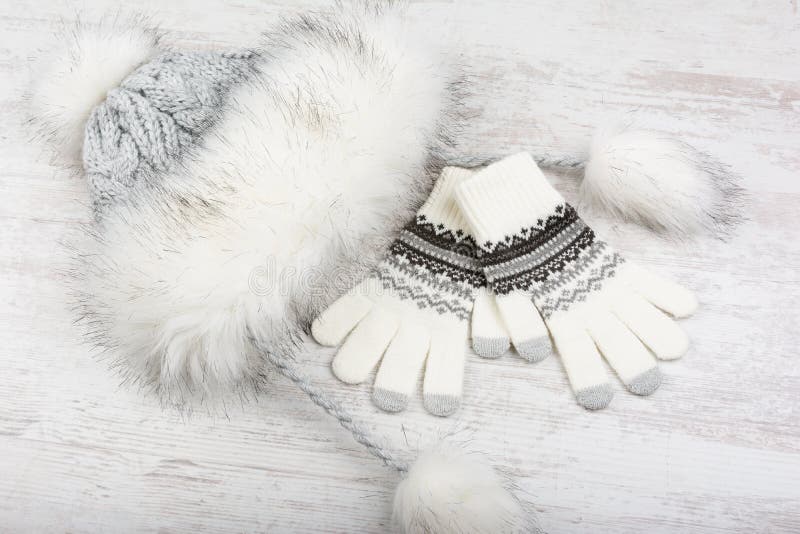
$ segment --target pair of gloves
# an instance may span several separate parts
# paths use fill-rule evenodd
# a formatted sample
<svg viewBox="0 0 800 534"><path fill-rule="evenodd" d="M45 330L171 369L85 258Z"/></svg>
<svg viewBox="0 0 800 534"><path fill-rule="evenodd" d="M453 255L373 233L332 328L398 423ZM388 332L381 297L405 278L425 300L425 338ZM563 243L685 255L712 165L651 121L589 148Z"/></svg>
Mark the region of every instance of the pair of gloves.
<svg viewBox="0 0 800 534"><path fill-rule="evenodd" d="M497 358L513 345L520 356L534 363L547 357L556 345L578 403L590 410L605 408L614 396L602 361L604 357L630 392L647 396L657 389L662 379L655 359L678 359L688 348L688 337L671 318L692 315L698 303L687 289L643 270L622 257L592 231L547 181L529 154L518 153L476 172L454 167L445 168L428 200L390 248L389 254L367 278L324 311L312 324L312 335L321 345L341 346L332 363L333 372L343 383L363 383L380 361L373 389L373 402L387 412L404 410L424 366L423 397L426 410L442 417L457 411L461 401L466 344L471 332L473 350L482 357Z"/></svg>

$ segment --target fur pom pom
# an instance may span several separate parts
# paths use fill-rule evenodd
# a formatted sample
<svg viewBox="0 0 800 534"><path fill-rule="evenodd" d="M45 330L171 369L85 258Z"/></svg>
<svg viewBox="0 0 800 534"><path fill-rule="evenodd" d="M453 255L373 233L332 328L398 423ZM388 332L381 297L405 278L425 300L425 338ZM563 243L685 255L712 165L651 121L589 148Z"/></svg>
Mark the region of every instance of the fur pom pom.
<svg viewBox="0 0 800 534"><path fill-rule="evenodd" d="M742 193L735 176L722 164L684 142L660 135L655 132L624 127L600 129L594 137L580 190L581 201L592 207L598 207L622 219L639 223L670 237L685 238L704 233L723 237L739 219L739 203Z"/></svg>
<svg viewBox="0 0 800 534"><path fill-rule="evenodd" d="M73 164L79 162L84 133L84 125L94 106L104 99L107 91L119 85L122 80L138 66L151 58L156 52L159 38L157 33L143 27L143 21L139 17L131 19L110 18L96 25L88 26L78 23L62 32L56 50L47 55L42 56L41 63L35 66L36 81L30 97L30 121L36 130L36 134L48 143L61 164Z"/></svg>
<svg viewBox="0 0 800 534"><path fill-rule="evenodd" d="M532 533L541 532L532 511L510 491L508 482L498 475L492 467L461 449L453 446L439 445L422 453L408 471L407 476L398 486L394 498L393 519L403 534L445 534Z"/></svg>

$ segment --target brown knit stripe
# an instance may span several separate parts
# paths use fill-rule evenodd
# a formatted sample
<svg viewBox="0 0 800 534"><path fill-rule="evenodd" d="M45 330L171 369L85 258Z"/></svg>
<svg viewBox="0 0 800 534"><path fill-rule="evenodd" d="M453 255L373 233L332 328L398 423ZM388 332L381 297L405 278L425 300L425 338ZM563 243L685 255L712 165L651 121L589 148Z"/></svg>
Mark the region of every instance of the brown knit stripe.
<svg viewBox="0 0 800 534"><path fill-rule="evenodd" d="M445 276L456 282L465 282L476 288L485 286L486 281L482 268L475 255L477 248L472 237L459 231L454 232L439 225L435 225L426 220L424 216L419 216L408 225L390 248L390 254L399 262L407 263L412 266L421 267L432 273Z"/></svg>
<svg viewBox="0 0 800 534"><path fill-rule="evenodd" d="M503 242L484 247L480 259L485 268L485 275L492 289L498 294L507 294L513 291L529 291L536 285L545 281L552 276L557 276L565 267L579 258L584 250L591 248L595 241L595 233L582 222L573 208L567 204L556 207L556 212L534 228L522 231Z"/></svg>
<svg viewBox="0 0 800 534"><path fill-rule="evenodd" d="M473 257L477 256L478 247L474 239L471 235L465 233L461 230L450 230L442 224L435 224L431 222L423 215L418 215L413 222L406 225L405 230L438 247L447 250L459 250L464 254Z"/></svg>
<svg viewBox="0 0 800 534"><path fill-rule="evenodd" d="M555 213L551 215L545 220L540 219L535 226L521 229L516 233L499 242L489 242L481 245L480 260L485 267L503 263L526 254L532 253L561 234L572 225L577 222L582 223L575 210L569 204L563 204L555 207Z"/></svg>

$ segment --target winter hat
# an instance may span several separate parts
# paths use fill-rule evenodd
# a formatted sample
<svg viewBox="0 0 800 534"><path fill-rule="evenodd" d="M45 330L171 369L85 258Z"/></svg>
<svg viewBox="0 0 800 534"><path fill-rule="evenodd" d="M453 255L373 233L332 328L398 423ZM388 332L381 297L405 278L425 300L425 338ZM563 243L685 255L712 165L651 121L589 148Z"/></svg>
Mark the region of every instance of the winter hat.
<svg viewBox="0 0 800 534"><path fill-rule="evenodd" d="M234 53L161 51L151 29L123 25L118 19L97 28L80 28L69 35L68 45L34 90L32 121L44 138L57 147L80 147L98 224L89 229L90 241L75 269L78 304L96 344L113 354L122 373L171 404L185 404L199 397L204 403L231 391L247 395L264 385L264 359L247 340L252 334L282 349L293 350L298 330L349 281L358 278L424 196L441 164L441 152L458 124L458 73L407 33L402 12L391 3L357 3L326 14L309 14L276 26L254 49ZM332 273L339 277L338 288L324 282ZM299 286L306 286L301 299L293 298ZM246 254L230 249L238 240Z"/></svg>
<svg viewBox="0 0 800 534"><path fill-rule="evenodd" d="M297 350L316 350L304 334L317 313L360 280L415 211L444 164L479 164L497 159L494 154L478 160L453 157L452 141L460 129L463 77L448 59L414 35L394 2L358 3L329 12L302 15L271 30L257 47L241 52L179 52L163 50L154 31L120 22L76 30L32 94L32 121L43 138L72 160L80 149L96 216L78 249L72 285L89 338L114 359L116 368L129 380L158 395L166 404L190 407L231 393L250 396L265 388L267 369L276 369L296 384L378 458L405 476L396 496L397 520L408 531L448 531L446 526L472 524L491 532L533 531L530 515L491 469L467 466L468 455L434 449L413 464L364 430L343 407L310 382L292 361ZM628 130L593 149L590 159L556 154L534 154L539 165L591 169L593 190L617 188L633 169L641 199L664 193L665 177L649 169L666 158L682 162L685 179L676 181L687 199L694 191L719 193L718 180L685 157L685 145L653 143L644 163L616 142L654 138L651 133L633 134ZM485 504L477 519L463 503L465 494ZM708 214L706 195L693 200L691 213Z"/></svg>
<svg viewBox="0 0 800 534"><path fill-rule="evenodd" d="M230 392L250 396L266 386L266 371L273 368L293 382L386 465L404 475L395 504L395 519L402 530L536 532L535 518L494 471L460 449L441 445L422 454L418 465L384 445L296 367L292 357L296 350L308 350L300 334L318 307L367 268L422 198L441 167L443 149L458 126L459 75L407 33L401 9L390 2L360 4L289 20L270 32L259 46L242 52L179 52L162 50L152 30L119 22L74 30L32 94L32 123L67 164L80 152L96 215L77 251L71 284L90 340L111 357L127 380L157 394L165 403L191 409ZM328 290L312 278L284 280L281 276L299 272L327 280L331 272L345 277Z"/></svg>

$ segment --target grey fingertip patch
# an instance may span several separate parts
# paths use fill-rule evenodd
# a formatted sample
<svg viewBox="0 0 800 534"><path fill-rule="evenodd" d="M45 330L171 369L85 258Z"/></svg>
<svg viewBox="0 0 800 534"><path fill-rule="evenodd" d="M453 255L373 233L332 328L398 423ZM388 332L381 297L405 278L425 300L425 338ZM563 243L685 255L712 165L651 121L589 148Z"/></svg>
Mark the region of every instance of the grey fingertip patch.
<svg viewBox="0 0 800 534"><path fill-rule="evenodd" d="M637 395L646 396L651 394L656 391L662 382L662 373L658 367L655 367L638 375L628 382L626 386L629 391Z"/></svg>
<svg viewBox="0 0 800 534"><path fill-rule="evenodd" d="M424 394L423 399L426 410L433 415L442 416L449 416L456 412L460 406L461 398L456 396L444 394Z"/></svg>
<svg viewBox="0 0 800 534"><path fill-rule="evenodd" d="M576 392L576 400L580 405L589 410L598 410L607 407L613 398L613 390L610 384L600 384L600 385L589 387Z"/></svg>
<svg viewBox="0 0 800 534"><path fill-rule="evenodd" d="M409 396L405 394L380 388L373 389L372 398L375 405L381 409L388 412L398 412L402 411L407 407L409 400Z"/></svg>
<svg viewBox="0 0 800 534"><path fill-rule="evenodd" d="M552 344L548 336L541 336L543 337L536 338L518 343L515 343L515 347L519 355L527 361L532 363L536 363L545 360L552 352Z"/></svg>
<svg viewBox="0 0 800 534"><path fill-rule="evenodd" d="M510 342L508 338L502 337L494 338L479 337L473 338L472 345L474 352L483 358L492 359L496 359L509 350L510 346Z"/></svg>

